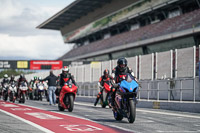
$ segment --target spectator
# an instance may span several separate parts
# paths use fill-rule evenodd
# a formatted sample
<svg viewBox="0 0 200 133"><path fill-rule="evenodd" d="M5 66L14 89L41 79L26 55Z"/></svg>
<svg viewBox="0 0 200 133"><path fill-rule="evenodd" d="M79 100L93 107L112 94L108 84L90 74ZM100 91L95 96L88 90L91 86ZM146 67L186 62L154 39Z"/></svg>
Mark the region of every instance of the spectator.
<svg viewBox="0 0 200 133"><path fill-rule="evenodd" d="M50 73L51 74L44 79L42 80L45 81L47 80L48 81L48 85L49 87L48 86L49 100L49 105L55 104L54 105L56 104L56 94L55 96L56 85L57 77L54 75L52 70L51 69Z"/></svg>

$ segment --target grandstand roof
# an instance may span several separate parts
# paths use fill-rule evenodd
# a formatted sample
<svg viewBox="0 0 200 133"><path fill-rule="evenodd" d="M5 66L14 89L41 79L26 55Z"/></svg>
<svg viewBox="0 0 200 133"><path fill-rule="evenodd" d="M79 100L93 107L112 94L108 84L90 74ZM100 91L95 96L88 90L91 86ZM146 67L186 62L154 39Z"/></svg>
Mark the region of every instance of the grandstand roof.
<svg viewBox="0 0 200 133"><path fill-rule="evenodd" d="M53 16L38 26L37 27L37 28L44 29L60 30L62 27L71 23L83 16L87 15L89 12L93 11L97 8L100 7L106 3L110 2L112 0L77 0L75 1Z"/></svg>

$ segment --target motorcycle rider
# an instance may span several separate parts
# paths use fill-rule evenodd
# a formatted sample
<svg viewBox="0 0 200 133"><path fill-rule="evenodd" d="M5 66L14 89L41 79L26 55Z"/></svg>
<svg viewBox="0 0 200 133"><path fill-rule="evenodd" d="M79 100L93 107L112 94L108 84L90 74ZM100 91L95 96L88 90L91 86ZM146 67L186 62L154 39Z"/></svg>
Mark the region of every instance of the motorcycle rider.
<svg viewBox="0 0 200 133"><path fill-rule="evenodd" d="M31 78L30 82L29 82L28 95L30 100L33 100L33 92L34 82L34 78Z"/></svg>
<svg viewBox="0 0 200 133"><path fill-rule="evenodd" d="M127 61L124 57L120 58L119 58L117 62L117 66L112 70L112 75L114 78L116 83L120 83L122 80L127 78L128 77L124 75L129 74L130 74L132 78L136 81L137 81L136 77L135 77L133 72L132 69L127 66L128 62ZM113 107L114 103L114 102L116 91L118 89L116 89L112 96L110 97L112 97L111 104ZM114 85L117 87L115 88L118 88L118 85Z"/></svg>
<svg viewBox="0 0 200 133"><path fill-rule="evenodd" d="M4 74L4 77L1 83L3 88L5 86L2 84L9 83L8 75L6 74Z"/></svg>
<svg viewBox="0 0 200 133"><path fill-rule="evenodd" d="M66 66L64 66L63 70L62 68L62 73L60 75L59 84L62 90L62 87L63 87L65 83L69 83L71 79L71 81L76 87L76 81L75 83L74 76L70 73L69 72L69 68ZM57 95L59 95L61 91L61 90L58 90L57 93Z"/></svg>
<svg viewBox="0 0 200 133"><path fill-rule="evenodd" d="M17 92L18 96L19 96L20 91L19 90L20 85L23 81L24 82L27 84L28 87L28 82L23 74L20 74L20 77L17 82L17 90L18 94Z"/></svg>
<svg viewBox="0 0 200 133"><path fill-rule="evenodd" d="M74 77L70 72L69 74L69 69L66 65L63 69L61 75L60 73L60 78L59 82L60 80L60 85L61 87L64 86L64 83L69 83L70 79L75 86L76 84L76 83L74 79Z"/></svg>
<svg viewBox="0 0 200 133"><path fill-rule="evenodd" d="M9 91L7 90L3 90L3 88L5 88L4 84L7 84L5 83L9 84L9 82L8 75L6 74L4 74L4 77L1 83L2 86L2 92L1 92L3 96L4 91Z"/></svg>
<svg viewBox="0 0 200 133"><path fill-rule="evenodd" d="M97 96L96 100L94 104L94 106L96 106L102 94L104 87L103 87L105 82L107 82L111 81L111 83L115 83L114 78L110 75L109 74L109 70L107 69L105 69L103 73L105 74L101 76L99 80L98 85L100 89L100 91Z"/></svg>
<svg viewBox="0 0 200 133"><path fill-rule="evenodd" d="M14 75L11 75L9 83L10 85L14 84L17 85L17 81L13 79L15 78ZM16 97L17 95L17 91L14 96Z"/></svg>
<svg viewBox="0 0 200 133"><path fill-rule="evenodd" d="M3 87L4 82L5 83L9 83L8 75L6 74L4 74L4 77L1 83Z"/></svg>

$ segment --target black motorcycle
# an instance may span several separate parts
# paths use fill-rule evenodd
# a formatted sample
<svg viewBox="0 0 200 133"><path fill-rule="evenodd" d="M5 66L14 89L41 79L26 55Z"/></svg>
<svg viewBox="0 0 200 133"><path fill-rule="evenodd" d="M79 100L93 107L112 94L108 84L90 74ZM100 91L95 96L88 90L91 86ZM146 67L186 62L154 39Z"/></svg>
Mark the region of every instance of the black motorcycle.
<svg viewBox="0 0 200 133"><path fill-rule="evenodd" d="M123 76L127 78L124 78L119 84L119 89L117 89L117 90L114 102L113 113L115 119L118 120L122 120L124 116L125 117L128 119L129 123L133 123L135 121L136 113L136 109L137 97L138 83L130 76L132 75L125 75Z"/></svg>
<svg viewBox="0 0 200 133"><path fill-rule="evenodd" d="M8 83L4 83L2 87L3 87L2 92L3 90L3 100L6 101L7 101L8 97L8 93L9 85Z"/></svg>

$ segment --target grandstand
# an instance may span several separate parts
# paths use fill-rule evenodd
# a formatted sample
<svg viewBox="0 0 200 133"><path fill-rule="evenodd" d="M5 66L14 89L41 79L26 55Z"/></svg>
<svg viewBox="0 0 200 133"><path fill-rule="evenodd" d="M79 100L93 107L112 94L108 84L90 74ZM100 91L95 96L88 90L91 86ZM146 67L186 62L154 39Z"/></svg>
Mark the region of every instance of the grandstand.
<svg viewBox="0 0 200 133"><path fill-rule="evenodd" d="M59 30L63 37L65 43L74 45L73 49L60 57L59 60L73 62L70 66L70 71L75 77L75 79L79 85L79 95L84 96L95 96L97 93L97 83L104 69L113 69L116 65L116 59L120 57L127 57L128 62L128 66L132 68L142 87L139 90L138 99L154 100L196 101L200 101L199 76L200 71L199 66L199 62L200 26L200 0L113 0L77 0L38 26L39 29L44 29ZM88 62L86 64L81 62Z"/></svg>
<svg viewBox="0 0 200 133"><path fill-rule="evenodd" d="M70 44L70 43L75 44L74 48L59 58L59 60L72 61L100 61L116 59L122 56L127 57L132 57L138 55L143 55L158 52L168 51L172 49L186 48L187 47L198 46L200 42L200 0L131 0L133 1L128 0L77 0L59 12L37 27L37 28L44 29L60 30L65 43Z"/></svg>

